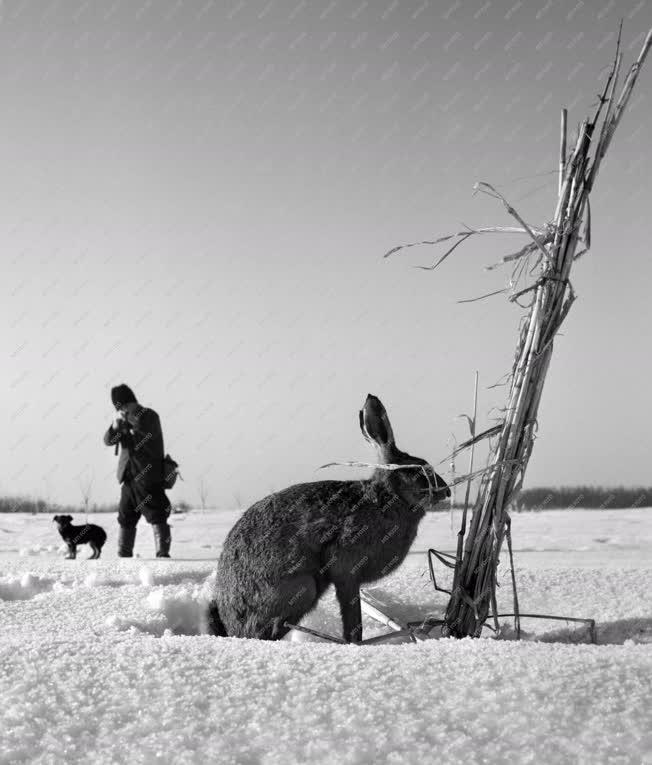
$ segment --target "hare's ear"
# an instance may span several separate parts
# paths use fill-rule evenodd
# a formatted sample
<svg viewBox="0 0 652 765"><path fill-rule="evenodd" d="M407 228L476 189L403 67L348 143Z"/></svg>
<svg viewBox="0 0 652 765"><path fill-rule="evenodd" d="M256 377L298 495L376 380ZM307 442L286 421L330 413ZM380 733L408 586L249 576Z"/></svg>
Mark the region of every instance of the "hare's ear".
<svg viewBox="0 0 652 765"><path fill-rule="evenodd" d="M369 394L368 395L363 408L360 412L360 425L363 435L368 441L372 441L379 447L394 447L395 443L392 428L386 411L381 401L375 395Z"/></svg>
<svg viewBox="0 0 652 765"><path fill-rule="evenodd" d="M364 423L364 410L359 410L359 422L361 431L363 436L367 441L371 442L371 439L369 435L366 431Z"/></svg>

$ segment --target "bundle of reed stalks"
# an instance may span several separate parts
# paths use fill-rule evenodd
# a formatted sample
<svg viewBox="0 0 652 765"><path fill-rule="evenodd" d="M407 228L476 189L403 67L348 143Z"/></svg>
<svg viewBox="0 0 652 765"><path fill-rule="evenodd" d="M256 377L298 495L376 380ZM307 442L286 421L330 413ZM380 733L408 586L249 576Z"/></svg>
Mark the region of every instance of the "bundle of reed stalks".
<svg viewBox="0 0 652 765"><path fill-rule="evenodd" d="M630 68L617 94L622 62L621 41L622 23L615 56L594 114L581 122L572 152L566 153L566 109L562 110L558 199L552 221L537 227L528 224L500 192L487 182L478 182L474 188L499 200L519 226L469 229L429 242L418 242L393 248L385 257L406 247L455 240L451 247L429 269L437 268L461 243L474 236L495 233L515 233L527 235L529 241L523 248L504 257L500 264L513 264L510 287L500 291L510 293L509 299L525 308L512 370L508 379L509 392L507 404L500 424L476 436L473 416L471 438L460 448L471 448L483 438L493 437L487 469L483 471L470 523L467 530L468 491L458 538L457 555L447 563L453 570L453 581L442 633L457 637L478 636L492 612L498 629L496 606L496 573L503 541L506 536L511 555L510 521L507 508L520 490L533 447L539 406L556 336L576 298L570 279L573 263L591 247L591 220L589 200L603 159L624 113L643 64L652 44L652 29L648 33L639 56ZM519 610L512 562L515 628L519 631ZM523 283L528 274L531 282Z"/></svg>

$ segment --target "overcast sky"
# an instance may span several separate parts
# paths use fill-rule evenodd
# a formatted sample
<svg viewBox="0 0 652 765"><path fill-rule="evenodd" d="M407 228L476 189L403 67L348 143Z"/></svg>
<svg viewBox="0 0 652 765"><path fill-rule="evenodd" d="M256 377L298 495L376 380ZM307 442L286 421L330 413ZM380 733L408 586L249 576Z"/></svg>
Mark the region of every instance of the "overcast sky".
<svg viewBox="0 0 652 765"><path fill-rule="evenodd" d="M167 450L180 462L185 481L170 496L196 503L198 480L204 475L212 505L246 504L274 490L300 481L364 475L350 468L316 471L325 462L374 458L358 429L357 414L368 392L378 395L388 409L399 447L437 463L466 432L457 415L471 410L474 370L480 373L480 425L490 425L507 389L486 389L511 368L521 312L502 295L469 305L456 302L504 287L510 272L483 269L526 241L516 237L490 237L461 246L437 272L421 271L443 250L426 246L383 260L390 247L474 226L513 223L495 201L471 191L478 179L497 185L530 223L543 223L554 215L560 107L569 107L569 131L592 109L614 53L618 23L623 16L626 64L637 56L652 20L652 4L645 0L513 2L339 1L122 2L29 0L2 2L0 29L0 97L2 105L0 240L2 263L0 349L4 359L1 493L40 495L58 501L78 501L80 477L94 476L94 500L116 500L115 456L100 440L113 415L109 387L124 381L161 416ZM593 248L574 270L578 298L556 345L540 413L540 428L525 484L651 484L652 433L650 418L652 271L650 256L652 73L648 62L592 194Z"/></svg>

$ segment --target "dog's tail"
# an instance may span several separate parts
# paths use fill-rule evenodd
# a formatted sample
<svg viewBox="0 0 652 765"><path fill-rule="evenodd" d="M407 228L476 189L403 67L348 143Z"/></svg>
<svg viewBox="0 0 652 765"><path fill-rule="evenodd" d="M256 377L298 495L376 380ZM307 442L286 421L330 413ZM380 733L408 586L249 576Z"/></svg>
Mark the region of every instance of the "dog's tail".
<svg viewBox="0 0 652 765"><path fill-rule="evenodd" d="M214 600L209 603L208 612L208 626L212 635L224 637L228 636L226 629L220 617L216 601Z"/></svg>

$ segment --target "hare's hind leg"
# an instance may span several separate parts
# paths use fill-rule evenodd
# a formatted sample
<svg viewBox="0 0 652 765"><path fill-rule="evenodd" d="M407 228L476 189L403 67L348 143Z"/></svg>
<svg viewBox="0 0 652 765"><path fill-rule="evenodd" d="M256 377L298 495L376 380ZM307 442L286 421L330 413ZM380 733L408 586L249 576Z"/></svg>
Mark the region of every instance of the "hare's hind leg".
<svg viewBox="0 0 652 765"><path fill-rule="evenodd" d="M251 615L246 628L247 636L261 639L278 640L282 638L291 630L285 626L285 622L296 624L314 607L321 594L314 577L308 574L303 574L288 578L266 588L261 588L260 595L260 601L263 606L258 612Z"/></svg>

